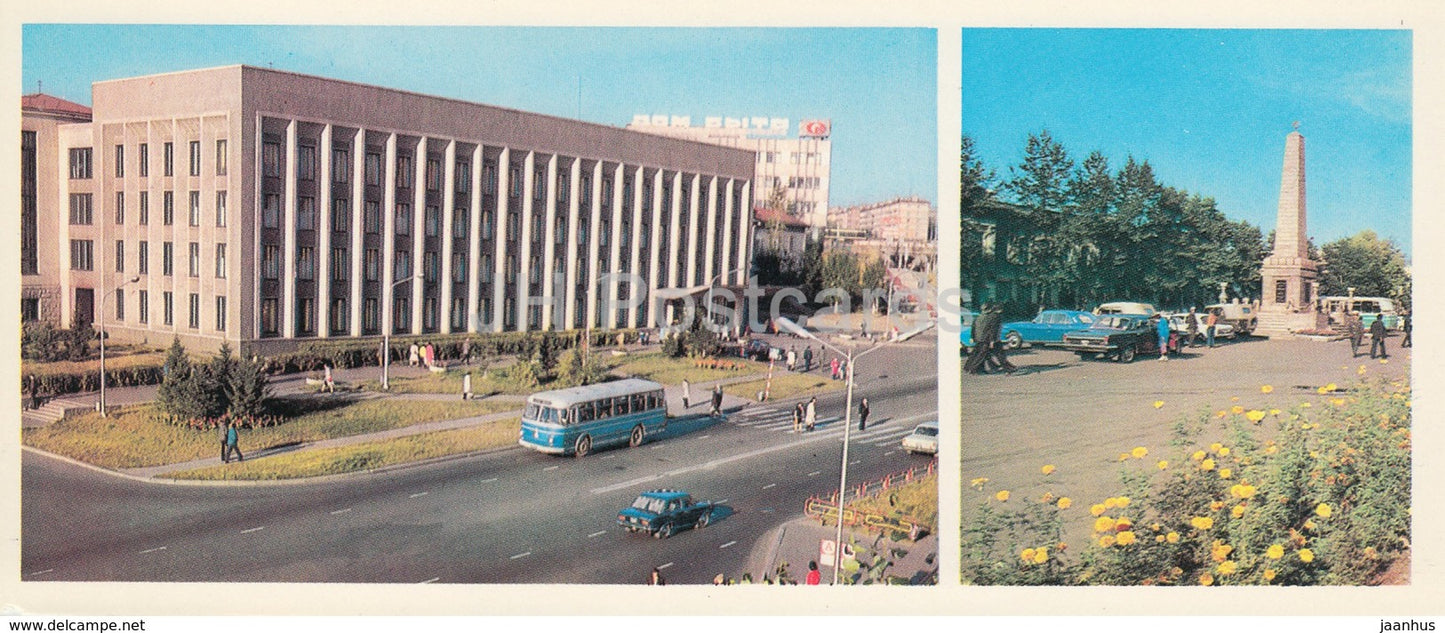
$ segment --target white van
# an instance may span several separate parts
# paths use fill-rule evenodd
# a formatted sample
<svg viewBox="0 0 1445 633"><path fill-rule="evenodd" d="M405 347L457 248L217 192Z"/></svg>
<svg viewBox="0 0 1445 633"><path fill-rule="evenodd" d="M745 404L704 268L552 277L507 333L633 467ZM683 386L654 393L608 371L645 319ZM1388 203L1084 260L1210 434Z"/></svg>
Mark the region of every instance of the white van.
<svg viewBox="0 0 1445 633"><path fill-rule="evenodd" d="M1207 314L1211 311L1219 311L1221 322L1228 323L1233 326L1238 335L1249 336L1257 327L1257 314L1252 305L1245 303L1221 303L1206 306L1201 314Z"/></svg>
<svg viewBox="0 0 1445 633"><path fill-rule="evenodd" d="M1328 296L1320 299L1324 310L1334 322L1342 323L1343 310L1347 310L1360 314L1363 327L1367 328L1378 318L1383 319L1387 329L1394 330L1403 328L1403 322L1393 300L1388 298L1357 296L1353 297L1337 296Z"/></svg>

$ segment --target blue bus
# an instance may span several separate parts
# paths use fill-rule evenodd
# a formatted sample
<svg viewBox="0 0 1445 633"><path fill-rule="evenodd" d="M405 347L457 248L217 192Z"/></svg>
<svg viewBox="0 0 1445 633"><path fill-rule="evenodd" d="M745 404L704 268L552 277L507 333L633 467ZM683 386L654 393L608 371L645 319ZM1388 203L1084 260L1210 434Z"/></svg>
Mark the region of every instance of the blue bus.
<svg viewBox="0 0 1445 633"><path fill-rule="evenodd" d="M522 419L519 444L542 452L582 457L597 447L624 443L637 447L648 437L666 428L667 414L663 386L656 382L634 378L585 386L536 393L529 397Z"/></svg>

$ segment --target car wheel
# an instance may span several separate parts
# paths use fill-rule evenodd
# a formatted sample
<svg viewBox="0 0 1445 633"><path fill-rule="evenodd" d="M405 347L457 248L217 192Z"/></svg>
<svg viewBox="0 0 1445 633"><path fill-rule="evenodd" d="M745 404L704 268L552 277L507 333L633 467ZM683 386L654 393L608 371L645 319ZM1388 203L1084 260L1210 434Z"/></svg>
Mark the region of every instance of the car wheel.
<svg viewBox="0 0 1445 633"><path fill-rule="evenodd" d="M1136 352L1135 348L1132 346L1126 346L1121 349L1118 354L1118 362L1125 363L1130 363L1135 358Z"/></svg>
<svg viewBox="0 0 1445 633"><path fill-rule="evenodd" d="M710 521L711 509L708 509L699 516L695 524L695 529L700 529L706 527Z"/></svg>
<svg viewBox="0 0 1445 633"><path fill-rule="evenodd" d="M665 539L670 537L673 533L673 522L667 522L660 526L654 534L654 537L658 539Z"/></svg>
<svg viewBox="0 0 1445 633"><path fill-rule="evenodd" d="M581 458L591 452L592 442L589 435L584 435L579 437L574 446L574 457Z"/></svg>
<svg viewBox="0 0 1445 633"><path fill-rule="evenodd" d="M642 425L637 425L632 430L629 439L629 447L638 447L643 443L644 437L644 429Z"/></svg>
<svg viewBox="0 0 1445 633"><path fill-rule="evenodd" d="M1023 343L1021 335L1015 331L1009 331L1005 337L1005 342L1007 349L1019 349Z"/></svg>

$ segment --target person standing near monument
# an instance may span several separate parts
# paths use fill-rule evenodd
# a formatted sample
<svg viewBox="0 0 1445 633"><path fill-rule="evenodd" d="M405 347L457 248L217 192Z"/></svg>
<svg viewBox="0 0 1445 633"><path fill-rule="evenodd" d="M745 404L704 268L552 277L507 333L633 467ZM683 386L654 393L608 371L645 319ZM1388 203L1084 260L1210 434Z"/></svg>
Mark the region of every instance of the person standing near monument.
<svg viewBox="0 0 1445 633"><path fill-rule="evenodd" d="M1186 318L1187 322L1187 343L1188 347L1194 347L1198 336L1198 316L1194 307L1191 307Z"/></svg>
<svg viewBox="0 0 1445 633"><path fill-rule="evenodd" d="M1408 348L1412 347L1412 318L1410 312L1406 311L1402 317L1403 338L1400 345L1403 348Z"/></svg>
<svg viewBox="0 0 1445 633"><path fill-rule="evenodd" d="M1369 329L1371 337L1371 348L1370 357L1373 359L1377 358L1377 349L1378 351L1378 358L1388 358L1385 343L1387 332L1384 322L1383 315L1376 318L1372 323Z"/></svg>
<svg viewBox="0 0 1445 633"><path fill-rule="evenodd" d="M1206 318L1206 343L1207 347L1211 348L1215 347L1215 335L1219 318L1219 308L1210 309Z"/></svg>
<svg viewBox="0 0 1445 633"><path fill-rule="evenodd" d="M1346 313L1346 322L1347 334L1351 343L1352 353L1352 358L1358 357L1358 350L1363 341L1364 331L1362 322L1358 313L1351 311Z"/></svg>
<svg viewBox="0 0 1445 633"><path fill-rule="evenodd" d="M1155 314L1155 324L1158 337L1158 342L1160 353L1159 361L1168 361L1170 330L1168 319Z"/></svg>

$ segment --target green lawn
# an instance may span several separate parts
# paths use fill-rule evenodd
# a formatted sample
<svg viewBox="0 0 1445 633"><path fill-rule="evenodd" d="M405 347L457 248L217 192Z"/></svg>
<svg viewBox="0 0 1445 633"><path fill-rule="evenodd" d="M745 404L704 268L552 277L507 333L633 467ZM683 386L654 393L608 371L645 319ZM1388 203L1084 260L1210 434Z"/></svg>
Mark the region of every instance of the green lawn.
<svg viewBox="0 0 1445 633"><path fill-rule="evenodd" d="M170 474L165 477L186 480L282 480L357 472L441 457L515 445L519 431L519 418L487 422L475 427L426 433L394 439L333 448L308 450Z"/></svg>
<svg viewBox="0 0 1445 633"><path fill-rule="evenodd" d="M770 392L770 399L775 400L804 395L814 395L842 389L846 387L846 381L828 379L825 375L794 373L774 370ZM755 400L759 391L763 391L767 379L758 379L724 386L724 393L751 400Z"/></svg>
<svg viewBox="0 0 1445 633"><path fill-rule="evenodd" d="M110 372L135 367L153 366L158 367L164 364L168 352L144 349L133 350L122 347L107 345L106 370ZM95 373L99 371L99 358L85 361L56 361L52 362L22 361L21 374L26 375L46 376L60 374L78 374ZM209 358L192 357L193 362L209 362Z"/></svg>
<svg viewBox="0 0 1445 633"><path fill-rule="evenodd" d="M197 431L165 423L155 404L125 407L105 419L92 412L44 427L23 430L22 441L30 446L107 468L137 468L183 462L220 454L216 431ZM303 401L286 401L296 416L277 427L241 431L240 445L243 452L298 442L308 442L404 427L422 423L482 415L516 408L516 403L477 401L431 401L388 399L354 401L323 398L309 398Z"/></svg>
<svg viewBox="0 0 1445 633"><path fill-rule="evenodd" d="M722 369L697 366L698 359L669 357L659 351L621 356L604 356L604 361L614 374L632 376L655 381L667 385L678 385L685 378L694 383L745 376L758 373L767 373L768 364L734 357L721 358L716 360L735 364L736 369Z"/></svg>

